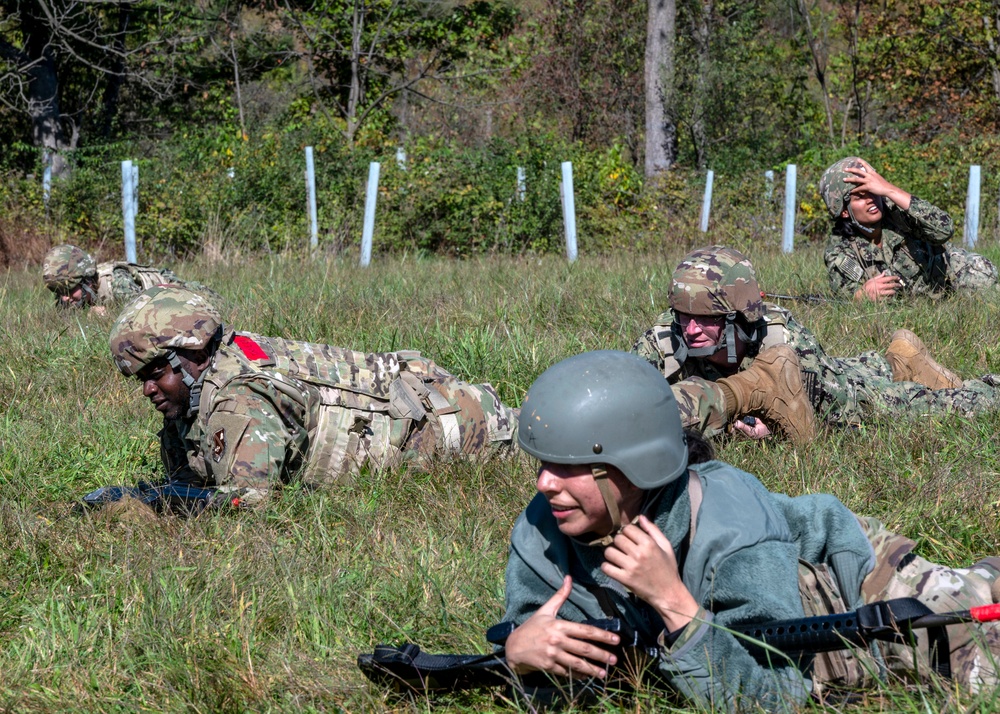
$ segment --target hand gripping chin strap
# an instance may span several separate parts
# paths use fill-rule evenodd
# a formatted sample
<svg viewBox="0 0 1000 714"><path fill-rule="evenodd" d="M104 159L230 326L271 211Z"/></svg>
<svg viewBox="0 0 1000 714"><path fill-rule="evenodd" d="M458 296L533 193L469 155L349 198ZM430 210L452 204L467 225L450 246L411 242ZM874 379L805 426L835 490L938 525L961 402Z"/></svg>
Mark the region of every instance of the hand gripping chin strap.
<svg viewBox="0 0 1000 714"><path fill-rule="evenodd" d="M596 545L607 546L611 544L614 538L621 529L620 508L616 501L612 491L607 470L600 464L592 464L591 471L599 489L612 520L612 529L610 533L602 538L593 541L588 545Z"/></svg>

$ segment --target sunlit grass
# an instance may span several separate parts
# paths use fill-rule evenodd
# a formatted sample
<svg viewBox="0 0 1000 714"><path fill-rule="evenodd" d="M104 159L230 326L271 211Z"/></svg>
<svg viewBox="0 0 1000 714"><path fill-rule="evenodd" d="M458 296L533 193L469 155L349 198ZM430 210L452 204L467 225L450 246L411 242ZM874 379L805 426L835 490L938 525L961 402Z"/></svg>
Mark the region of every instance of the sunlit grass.
<svg viewBox="0 0 1000 714"><path fill-rule="evenodd" d="M0 596L0 709L14 711L201 711L424 710L428 699L396 699L370 688L355 667L355 656L381 642L416 641L429 651L485 652L484 631L502 616L503 576L510 525L533 493L533 466L525 459L442 466L430 475L404 470L363 476L328 493L293 490L256 512L147 523L71 514L70 502L94 486L152 477L158 470L157 418L137 387L114 371L105 340L113 318L56 310L35 273L13 272L0 277ZM226 318L242 329L374 351L417 348L463 378L494 383L507 403L517 404L534 377L559 358L590 348L626 349L664 307L670 273L683 248L657 254L590 258L569 267L561 258L381 259L366 271L345 260L313 261L277 256L224 265L196 262L175 266L179 274L205 281L226 296ZM877 516L920 543L923 554L958 566L1000 551L998 414L970 418L948 415L877 422L854 431L823 429L815 443L798 450L785 443L723 442L720 456L760 477L771 489L791 493L831 491L859 513ZM894 305L786 303L834 355L886 349L892 330L906 326L920 334L936 356L967 378L1000 369L1000 298L991 294ZM783 256L773 247L742 246L756 263L764 290L795 294L824 292L827 284L818 247ZM942 689L893 686L845 709L861 711L990 711L995 698L949 695ZM607 702L600 708L634 710L683 708L653 691ZM476 694L435 700L441 710L470 711L510 706L501 698Z"/></svg>

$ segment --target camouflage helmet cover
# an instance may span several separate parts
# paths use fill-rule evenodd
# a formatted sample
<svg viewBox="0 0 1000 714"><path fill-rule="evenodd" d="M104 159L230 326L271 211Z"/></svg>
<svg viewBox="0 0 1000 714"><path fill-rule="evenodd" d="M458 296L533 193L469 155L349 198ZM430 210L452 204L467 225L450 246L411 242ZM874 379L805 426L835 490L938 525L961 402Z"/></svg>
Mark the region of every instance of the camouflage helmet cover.
<svg viewBox="0 0 1000 714"><path fill-rule="evenodd" d="M572 356L550 367L535 380L526 394L519 416L518 441L520 449L544 462L560 464L608 464L615 467L635 486L645 489L655 488L676 480L687 469L688 453L677 404L671 388L659 372L646 361L633 354L611 351L595 351Z"/></svg>
<svg viewBox="0 0 1000 714"><path fill-rule="evenodd" d="M215 336L222 324L220 313L200 295L181 288L158 285L143 292L124 308L111 331L109 340L112 356L118 369L126 376L133 376L147 365L160 358L171 358L175 349L199 350L207 346Z"/></svg>
<svg viewBox="0 0 1000 714"><path fill-rule="evenodd" d="M97 272L96 263L92 256L76 246L66 244L54 247L47 252L43 264L43 279L47 287L53 292L71 290L85 278L95 276Z"/></svg>
<svg viewBox="0 0 1000 714"><path fill-rule="evenodd" d="M717 245L695 250L684 257L673 273L670 295L670 307L676 312L699 316L719 316L738 313L751 325L764 317L765 311L754 269L748 258L735 249Z"/></svg>
<svg viewBox="0 0 1000 714"><path fill-rule="evenodd" d="M846 178L853 178L855 175L847 171L848 168L867 170L861 158L852 156L839 160L824 171L819 183L819 191L833 219L839 218L847 204L849 196L856 186L843 180Z"/></svg>

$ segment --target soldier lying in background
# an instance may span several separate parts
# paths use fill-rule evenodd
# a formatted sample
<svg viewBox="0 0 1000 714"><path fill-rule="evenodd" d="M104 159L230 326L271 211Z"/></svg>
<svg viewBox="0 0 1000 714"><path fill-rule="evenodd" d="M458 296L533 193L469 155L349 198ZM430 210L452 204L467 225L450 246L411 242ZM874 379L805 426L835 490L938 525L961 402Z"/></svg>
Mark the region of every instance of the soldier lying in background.
<svg viewBox="0 0 1000 714"><path fill-rule="evenodd" d="M272 489L295 480L314 486L339 485L365 467L380 468L407 462L423 465L435 458L462 455L485 456L512 444L517 428L516 411L502 404L491 384L465 384L417 352L360 353L341 348L239 332L223 324L219 314L203 297L181 288L159 287L147 290L125 308L110 333L110 348L116 365L125 376L134 376L142 383L143 393L165 417L160 437L162 458L169 482L208 488L248 506L263 500Z"/></svg>
<svg viewBox="0 0 1000 714"><path fill-rule="evenodd" d="M64 307L81 307L90 306L95 313L104 315L108 304L123 304L131 300L144 290L159 285L175 285L192 290L212 299L218 298L217 293L201 283L182 280L170 270L123 262L108 262L97 264L93 257L78 247L70 245L61 245L53 248L46 254L43 265L43 279L47 288L56 295L57 305Z"/></svg>
<svg viewBox="0 0 1000 714"><path fill-rule="evenodd" d="M981 255L947 245L954 232L952 219L946 212L888 182L867 162L857 157L847 157L828 167L821 178L819 189L832 219L831 240L824 256L832 291L837 295L862 300L882 300L898 294L938 294L952 290L972 290L995 286L998 278L996 265Z"/></svg>
<svg viewBox="0 0 1000 714"><path fill-rule="evenodd" d="M993 376L965 381L933 360L921 340L909 330L896 330L885 356L870 351L852 359L829 356L812 332L797 322L787 310L763 301L750 260L732 248L713 246L688 253L673 273L670 295L671 309L659 316L655 325L640 337L631 350L654 365L674 387L685 426L698 429L711 437L729 426L759 439L775 427L794 440L807 441L813 436L815 417L833 425L857 425L878 414L973 413L1000 407L1000 391ZM747 414L764 419L749 427L738 418Z"/></svg>

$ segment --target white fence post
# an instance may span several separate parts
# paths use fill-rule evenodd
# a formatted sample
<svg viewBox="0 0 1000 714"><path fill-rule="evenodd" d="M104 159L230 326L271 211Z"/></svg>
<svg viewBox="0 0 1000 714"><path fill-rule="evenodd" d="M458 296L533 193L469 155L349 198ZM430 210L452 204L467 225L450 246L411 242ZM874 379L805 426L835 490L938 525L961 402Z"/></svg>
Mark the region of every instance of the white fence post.
<svg viewBox="0 0 1000 714"><path fill-rule="evenodd" d="M51 193L52 173L52 166L53 160L51 151L45 150L43 153L43 161L44 165L43 174L43 200L46 210L48 207Z"/></svg>
<svg viewBox="0 0 1000 714"><path fill-rule="evenodd" d="M524 202L526 195L526 176L524 167L518 165L517 170L517 196L519 201Z"/></svg>
<svg viewBox="0 0 1000 714"><path fill-rule="evenodd" d="M971 249L976 247L978 235L981 177L981 167L977 165L970 165L964 232L964 244Z"/></svg>
<svg viewBox="0 0 1000 714"><path fill-rule="evenodd" d="M313 149L312 145L305 147L307 203L310 223L310 245L312 250L316 250L318 245L317 207Z"/></svg>
<svg viewBox="0 0 1000 714"><path fill-rule="evenodd" d="M405 149L401 146L397 148L396 157L397 165L400 170L405 171L407 170L407 155Z"/></svg>
<svg viewBox="0 0 1000 714"><path fill-rule="evenodd" d="M562 162L561 166L562 172L562 190L567 256L569 262L574 262L577 257L577 240L576 229L572 166L571 162Z"/></svg>
<svg viewBox="0 0 1000 714"><path fill-rule="evenodd" d="M372 251L372 244L380 168L380 163L371 161L370 166L367 187L363 231L360 266L365 268L370 264Z"/></svg>
<svg viewBox="0 0 1000 714"><path fill-rule="evenodd" d="M772 201L774 189L774 170L767 170L764 172L765 182L765 188L764 197L766 202Z"/></svg>
<svg viewBox="0 0 1000 714"><path fill-rule="evenodd" d="M701 215L701 232L705 233L708 231L714 176L714 171L708 170L703 200Z"/></svg>
<svg viewBox="0 0 1000 714"><path fill-rule="evenodd" d="M135 220L136 204L134 195L137 181L137 173L134 172L131 160L122 161L122 204L126 261L130 263L137 263L135 229Z"/></svg>
<svg viewBox="0 0 1000 714"><path fill-rule="evenodd" d="M796 198L796 165L790 163L786 168L785 207L783 229L782 252L789 253L793 252L795 220L797 203Z"/></svg>

